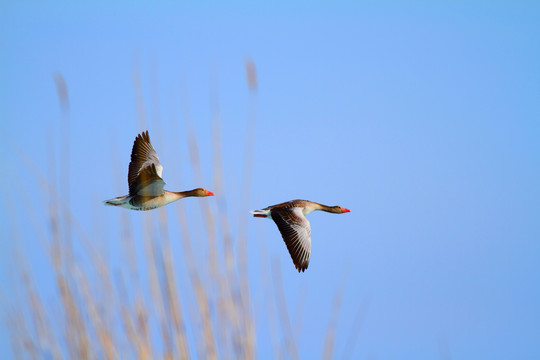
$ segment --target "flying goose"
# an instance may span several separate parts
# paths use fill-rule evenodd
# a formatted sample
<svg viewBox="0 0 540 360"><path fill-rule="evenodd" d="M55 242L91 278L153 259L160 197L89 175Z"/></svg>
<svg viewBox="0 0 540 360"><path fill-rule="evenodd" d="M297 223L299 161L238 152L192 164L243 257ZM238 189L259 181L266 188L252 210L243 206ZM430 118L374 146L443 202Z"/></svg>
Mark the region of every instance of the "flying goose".
<svg viewBox="0 0 540 360"><path fill-rule="evenodd" d="M270 218L275 222L281 234L290 254L296 269L303 272L308 268L310 256L311 242L311 234L310 223L304 216L316 210L321 210L327 212L340 214L349 212L351 211L340 206L328 206L314 202L305 200L293 200L287 202L267 207L263 209L250 211L256 217Z"/></svg>
<svg viewBox="0 0 540 360"><path fill-rule="evenodd" d="M163 168L159 161L158 156L150 141L148 130L140 134L136 137L133 145L129 167L128 175L129 195L122 196L104 201L104 205L118 206L133 210L151 210L157 208L186 197L199 197L214 196L212 192L202 188L181 192L172 192L163 189L165 182L162 178L162 174Z"/></svg>

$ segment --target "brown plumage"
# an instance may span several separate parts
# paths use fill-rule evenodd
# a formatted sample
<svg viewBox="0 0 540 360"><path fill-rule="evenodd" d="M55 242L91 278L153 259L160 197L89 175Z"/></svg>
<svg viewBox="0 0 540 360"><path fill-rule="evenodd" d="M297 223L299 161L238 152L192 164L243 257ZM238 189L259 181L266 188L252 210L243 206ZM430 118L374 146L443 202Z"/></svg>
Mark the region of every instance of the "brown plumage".
<svg viewBox="0 0 540 360"><path fill-rule="evenodd" d="M165 182L161 177L163 169L158 156L150 141L148 130L137 136L134 142L131 155L131 161L129 165L128 177L129 195L119 197L105 201L105 205L118 206L134 210L149 210L166 205L181 198L194 196L198 197L213 196L212 192L202 188L181 192L171 192L163 189Z"/></svg>
<svg viewBox="0 0 540 360"><path fill-rule="evenodd" d="M137 195L142 186L161 181L164 185L163 179L161 178L163 169L158 156L150 141L148 130L137 135L132 148L131 159L129 166L128 177L129 195Z"/></svg>
<svg viewBox="0 0 540 360"><path fill-rule="evenodd" d="M258 210L250 211L256 217L263 217L270 218L276 223L290 254L296 269L303 272L308 268L310 256L311 244L311 233L310 224L305 216L313 211L319 210L332 213L345 213L351 211L340 206L328 206L314 202L305 200L293 200Z"/></svg>

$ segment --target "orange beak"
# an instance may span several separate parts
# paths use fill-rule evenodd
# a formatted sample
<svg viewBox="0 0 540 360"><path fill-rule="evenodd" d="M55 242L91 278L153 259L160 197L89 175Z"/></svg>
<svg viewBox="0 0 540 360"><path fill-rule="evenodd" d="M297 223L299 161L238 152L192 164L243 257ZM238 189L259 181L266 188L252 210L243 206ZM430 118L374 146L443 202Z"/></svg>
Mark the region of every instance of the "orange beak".
<svg viewBox="0 0 540 360"><path fill-rule="evenodd" d="M345 208L343 208L342 213L346 213L351 211L350 210Z"/></svg>
<svg viewBox="0 0 540 360"><path fill-rule="evenodd" d="M214 196L214 193L207 190L206 191L206 196Z"/></svg>

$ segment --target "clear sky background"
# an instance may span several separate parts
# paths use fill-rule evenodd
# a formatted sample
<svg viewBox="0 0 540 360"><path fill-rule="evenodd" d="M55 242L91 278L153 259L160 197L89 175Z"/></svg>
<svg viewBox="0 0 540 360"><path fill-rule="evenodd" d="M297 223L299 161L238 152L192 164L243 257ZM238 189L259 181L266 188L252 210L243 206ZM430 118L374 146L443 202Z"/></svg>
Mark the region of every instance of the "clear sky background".
<svg viewBox="0 0 540 360"><path fill-rule="evenodd" d="M123 260L117 257L119 209L102 207L100 201L127 193L126 175L131 146L139 128L133 86L133 73L140 74L149 132L162 161L167 189L212 188L212 95L218 102L221 121L227 202L233 226L241 215L249 219L249 260L255 318L264 308L262 285L258 282L262 240L271 261L279 260L291 319L301 318L295 333L301 359L320 357L335 291L343 288L343 303L339 314L335 356L341 358L358 309L368 304L352 357L372 359L539 359L540 353L540 5L528 2L354 3L298 2L294 5L203 2L193 6L171 2L141 5L130 2L81 6L71 2L46 4L25 1L0 4L0 115L3 203L0 209L2 310L19 283L13 272L15 248L22 249L46 298L53 288L47 257L16 198L23 191L42 214L48 202L30 171L20 163L20 148L47 177L47 151L53 133L59 150L64 129L53 76L59 70L65 77L70 95L70 205L81 226L91 235L96 221L102 224L108 239L92 238L120 268ZM339 216L319 212L309 215L312 227L312 255L308 271L297 274L273 221L250 218L247 211L298 198L349 208L351 213ZM250 105L256 116L253 182L249 208L241 208L241 174ZM185 142L185 112L190 115L198 138L206 184L195 183ZM256 65L259 85L256 97L247 90L244 59L251 58ZM266 321L258 322L258 353L261 358L272 357ZM1 324L0 343L2 358L11 356L7 324ZM130 218L134 224L148 214L132 212ZM171 233L175 255L183 249L174 243L179 235ZM185 201L209 201L214 208L218 197ZM13 230L25 241L13 244Z"/></svg>

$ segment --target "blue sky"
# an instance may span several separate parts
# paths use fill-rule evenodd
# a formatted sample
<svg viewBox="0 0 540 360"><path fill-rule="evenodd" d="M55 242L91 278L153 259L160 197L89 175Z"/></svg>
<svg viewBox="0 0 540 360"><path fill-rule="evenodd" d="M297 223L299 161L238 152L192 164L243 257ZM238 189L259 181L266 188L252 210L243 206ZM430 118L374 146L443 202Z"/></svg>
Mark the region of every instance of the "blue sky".
<svg viewBox="0 0 540 360"><path fill-rule="evenodd" d="M162 3L150 6L128 3L88 6L24 2L0 5L0 128L4 134L2 168L13 176L3 179L3 200L16 197L23 189L39 211L48 204L31 172L17 160L20 147L47 177L48 134L55 134L59 152L62 117L53 80L56 70L65 75L70 95L70 205L83 228L92 233L94 219L100 219L111 241L97 244L121 267L116 250L118 209L102 207L100 201L118 195L119 183L125 178L133 139L139 131L133 86L133 72L139 72L146 106L147 126L163 164L166 187L172 190L203 186L212 190L212 96L217 95L221 121L227 202L234 225L240 216L248 216L250 268L258 269L262 240L270 258L279 260L291 319L302 305L302 327L296 334L301 359L321 354L334 292L342 285L344 298L339 317L335 356L340 358L360 303L369 303L353 358L410 359L457 358L537 358L540 354L540 222L540 47L540 6L525 2L424 3L340 4L302 2L295 5L232 4L222 5L206 2L193 6ZM273 222L249 218L248 211L298 197L353 210L342 216L315 212L309 216L312 226L312 256L308 272L298 275ZM22 247L46 295L51 292L46 257L20 205L0 207L2 297L19 287L12 273L14 249ZM256 117L253 181L249 208L242 208L240 183L249 106L254 106ZM184 135L186 110L191 114L201 153L205 184L195 182ZM251 57L256 64L259 88L255 98L246 87L244 60ZM264 296L255 271L251 271L255 317L261 309ZM262 358L271 356L270 344L260 340L258 351ZM4 324L0 340L2 350L10 344ZM14 227L24 241L16 245L9 239ZM135 224L146 214L130 213ZM268 333L263 319L259 336ZM188 99L189 111L180 99Z"/></svg>

